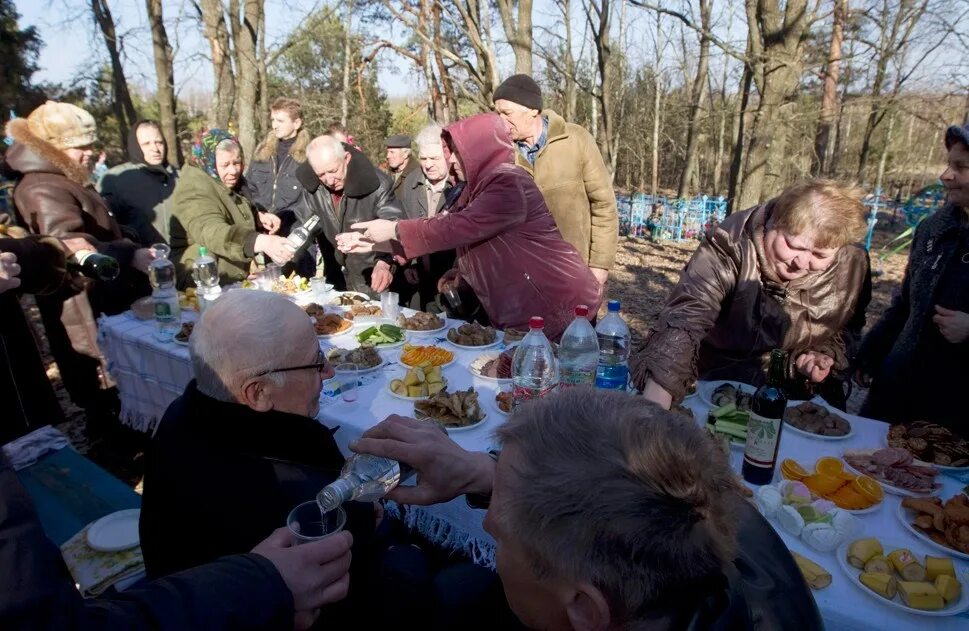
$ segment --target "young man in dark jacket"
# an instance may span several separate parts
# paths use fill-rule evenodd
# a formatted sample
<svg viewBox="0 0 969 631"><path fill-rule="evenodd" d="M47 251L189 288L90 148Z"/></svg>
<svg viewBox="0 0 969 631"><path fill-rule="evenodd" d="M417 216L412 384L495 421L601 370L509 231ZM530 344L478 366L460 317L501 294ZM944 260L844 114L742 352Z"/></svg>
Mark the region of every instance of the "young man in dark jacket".
<svg viewBox="0 0 969 631"><path fill-rule="evenodd" d="M296 177L296 170L306 159L306 149L311 137L304 128L300 101L280 96L270 107L272 129L254 152L246 177L253 194L253 203L261 209L281 216L285 236L293 220L293 212L300 200L301 187Z"/></svg>

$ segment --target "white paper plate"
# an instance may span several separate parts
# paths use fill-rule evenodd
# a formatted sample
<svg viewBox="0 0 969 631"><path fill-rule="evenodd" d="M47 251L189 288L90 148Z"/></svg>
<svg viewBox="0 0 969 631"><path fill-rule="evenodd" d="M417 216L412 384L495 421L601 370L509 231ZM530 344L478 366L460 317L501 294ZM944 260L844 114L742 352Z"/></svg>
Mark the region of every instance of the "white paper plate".
<svg viewBox="0 0 969 631"><path fill-rule="evenodd" d="M342 305L339 299L343 296L354 296L363 298L365 304L372 301L369 295L360 292L350 291L345 292L338 292L333 296L330 299L327 304L331 306L344 307L349 307L349 305Z"/></svg>
<svg viewBox="0 0 969 631"><path fill-rule="evenodd" d="M501 353L495 352L483 353L475 358L468 366L469 372L476 377L501 384L507 384L512 382L512 378L497 378L485 375L481 371L486 363L493 359L497 359Z"/></svg>
<svg viewBox="0 0 969 631"><path fill-rule="evenodd" d="M846 469L858 475L868 475L877 481L883 488L886 492L903 497L916 497L921 498L933 496L941 490L941 484L934 490L927 492L921 493L894 486L888 482L859 470L854 467L843 457L850 453L863 453L866 451L873 451L875 450L853 449L844 451L841 456L843 462ZM914 462L923 465L932 466L917 460Z"/></svg>
<svg viewBox="0 0 969 631"><path fill-rule="evenodd" d="M403 329L408 333L414 335L422 335L433 334L438 333L445 330L449 328L449 326L446 319L438 317L442 320L443 324L441 326L434 329L426 330L422 330L410 329L400 325L398 320L395 324Z"/></svg>
<svg viewBox="0 0 969 631"><path fill-rule="evenodd" d="M367 368L358 368L358 374L370 373L381 369L389 365L388 361L381 356L381 362L374 366ZM353 363L355 362L343 361L339 361L334 358L326 357L333 367L341 363Z"/></svg>
<svg viewBox="0 0 969 631"><path fill-rule="evenodd" d="M942 609L933 611L916 609L904 605L899 594L894 599L888 600L867 587L858 578L863 571L850 565L847 560L847 554L849 546L857 539L853 539L842 544L836 551L838 563L849 580L859 589L880 603L898 610L917 615L933 617L944 617L956 615L969 608L969 589L964 588L969 580L969 573L959 568L957 572L959 580L963 585L959 600L946 606ZM918 557L925 556L916 550L912 550L910 545L902 543L881 541L886 553L901 548L909 549Z"/></svg>
<svg viewBox="0 0 969 631"><path fill-rule="evenodd" d="M386 388L386 392L395 398L408 401L419 401L428 399L431 395L416 397L412 397L401 395L392 391L389 384L395 379L403 379L402 375L391 378L388 382ZM442 376L442 381L444 385L444 389L446 390L448 385L448 380Z"/></svg>
<svg viewBox="0 0 969 631"><path fill-rule="evenodd" d="M317 334L318 339L329 339L344 336L352 333L354 328L354 322L351 320L343 320L350 322L351 326L343 331L338 333L330 334Z"/></svg>
<svg viewBox="0 0 969 631"><path fill-rule="evenodd" d="M477 422L468 426L458 427L451 427L440 424L446 431L448 434L453 433L458 433L474 429L483 424L487 419L487 412L483 412L482 418ZM420 412L415 409L415 417L419 420L427 420L433 422L437 422L432 418Z"/></svg>
<svg viewBox="0 0 969 631"><path fill-rule="evenodd" d="M792 425L786 420L784 421L785 429L782 431L790 431L794 433L814 440L825 441L839 441L851 438L854 434L854 426L846 419L845 419L849 424L849 432L843 436L829 436L821 435L806 431Z"/></svg>
<svg viewBox="0 0 969 631"><path fill-rule="evenodd" d="M92 549L103 552L115 552L129 549L140 544L139 529L140 509L128 509L115 512L103 517L92 524L87 532L87 542Z"/></svg>
<svg viewBox="0 0 969 631"><path fill-rule="evenodd" d="M714 408L718 407L712 401L712 395L716 388L724 384L732 384L740 390L751 395L755 393L757 388L751 385L735 381L723 380L703 382L698 383L697 392L702 402Z"/></svg>
<svg viewBox="0 0 969 631"><path fill-rule="evenodd" d="M912 524L917 514L913 509L905 508L900 502L896 511L898 519L908 531L931 547L935 548L946 554L966 560L969 560L969 554L963 553L959 551L938 543ZM963 583L963 591L966 591L969 586Z"/></svg>
<svg viewBox="0 0 969 631"><path fill-rule="evenodd" d="M460 344L454 342L448 338L447 342L458 348L463 350L478 351L495 347L502 343L498 338L496 334L496 340L489 344L478 346L468 346Z"/></svg>

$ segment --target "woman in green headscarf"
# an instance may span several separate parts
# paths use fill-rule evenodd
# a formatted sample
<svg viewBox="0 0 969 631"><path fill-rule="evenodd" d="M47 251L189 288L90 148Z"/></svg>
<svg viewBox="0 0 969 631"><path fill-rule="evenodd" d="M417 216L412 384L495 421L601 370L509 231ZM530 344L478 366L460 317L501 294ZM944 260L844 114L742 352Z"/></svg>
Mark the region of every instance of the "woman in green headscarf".
<svg viewBox="0 0 969 631"><path fill-rule="evenodd" d="M275 234L280 226L279 217L259 211L242 195L244 162L242 149L235 137L221 129L212 129L199 136L193 148L189 163L183 170L173 195L173 218L171 230L171 257L178 270L178 287L184 288L192 284L191 272L194 260L199 256L199 247L205 247L218 262L221 285L242 281L249 276L252 258L261 251L280 265L292 259L293 249L286 239Z"/></svg>

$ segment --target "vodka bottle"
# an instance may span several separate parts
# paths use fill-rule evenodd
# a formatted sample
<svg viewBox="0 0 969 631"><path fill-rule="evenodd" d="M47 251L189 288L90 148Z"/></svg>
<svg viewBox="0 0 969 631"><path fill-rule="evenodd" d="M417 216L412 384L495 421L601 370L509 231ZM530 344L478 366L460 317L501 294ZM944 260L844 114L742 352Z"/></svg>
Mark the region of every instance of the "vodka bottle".
<svg viewBox="0 0 969 631"><path fill-rule="evenodd" d="M199 308L202 313L209 304L221 295L221 288L219 284L218 262L208 253L207 247L199 246L199 257L194 260L192 274L196 285Z"/></svg>
<svg viewBox="0 0 969 631"><path fill-rule="evenodd" d="M170 248L164 244L156 244L152 246L155 252L155 259L150 263L148 276L153 289L152 295L156 328L155 337L160 341L171 341L174 335L179 331L181 323L179 299L175 285L176 272L174 264L168 259Z"/></svg>
<svg viewBox="0 0 969 631"><path fill-rule="evenodd" d="M410 467L393 460L366 454L356 454L349 458L342 469L340 477L320 491L316 499L322 512L328 512L349 501L371 502L381 498L403 481L407 480L415 472Z"/></svg>

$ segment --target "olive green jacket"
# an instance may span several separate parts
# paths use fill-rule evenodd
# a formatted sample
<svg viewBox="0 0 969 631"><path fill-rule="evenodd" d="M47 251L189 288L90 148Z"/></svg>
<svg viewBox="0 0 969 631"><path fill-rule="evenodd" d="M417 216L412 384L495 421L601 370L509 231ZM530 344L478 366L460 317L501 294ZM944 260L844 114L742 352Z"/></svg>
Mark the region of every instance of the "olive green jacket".
<svg viewBox="0 0 969 631"><path fill-rule="evenodd" d="M171 258L178 269L179 289L192 285L191 271L200 246L204 246L218 262L221 284L225 285L244 280L249 274L255 240L258 235L256 214L248 200L237 192L232 191L198 167L186 165L182 170L173 195L173 219L171 227Z"/></svg>
<svg viewBox="0 0 969 631"><path fill-rule="evenodd" d="M589 132L580 126L566 121L552 110L543 110L542 115L548 118L547 142L537 155L534 168L519 150L515 152L516 164L524 168L532 174L564 239L575 247L585 262L591 267L610 269L615 261L618 239L618 219L616 199L610 175L595 141Z"/></svg>

